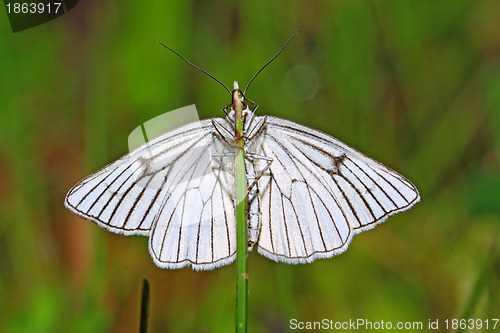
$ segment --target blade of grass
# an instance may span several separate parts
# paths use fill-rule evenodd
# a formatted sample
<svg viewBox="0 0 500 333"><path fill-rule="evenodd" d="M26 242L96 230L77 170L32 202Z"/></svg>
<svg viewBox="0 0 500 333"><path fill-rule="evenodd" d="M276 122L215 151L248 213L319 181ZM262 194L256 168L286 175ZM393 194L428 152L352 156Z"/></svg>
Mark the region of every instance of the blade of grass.
<svg viewBox="0 0 500 333"><path fill-rule="evenodd" d="M147 332L149 309L150 290L149 283L146 278L145 280L144 278L143 283L141 298L141 302L140 323L140 328L139 332L142 333L147 333Z"/></svg>

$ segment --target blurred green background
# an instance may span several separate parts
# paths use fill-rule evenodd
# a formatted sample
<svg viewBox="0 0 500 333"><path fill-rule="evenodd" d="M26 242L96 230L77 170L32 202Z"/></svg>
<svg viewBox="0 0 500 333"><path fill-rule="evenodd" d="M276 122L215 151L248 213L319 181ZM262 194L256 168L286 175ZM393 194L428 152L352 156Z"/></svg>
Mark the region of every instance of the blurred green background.
<svg viewBox="0 0 500 333"><path fill-rule="evenodd" d="M261 105L257 113L287 118L329 133L407 176L419 189L423 200L410 211L396 216L371 231L355 236L349 250L340 256L296 267L275 263L253 252L249 257L250 284L249 325L250 332L288 332L290 318L305 321L364 319L372 321L422 321L461 318L500 318L500 310L500 68L500 2L487 0L390 1L223 1L83 1L65 16L36 28L12 34L5 13L0 16L0 332L138 332L141 282L146 277L151 285L150 332L232 332L235 324L235 264L207 272L160 270L149 256L146 237L115 235L68 212L63 205L64 195L76 182L127 152L127 136L136 126L167 111L195 103L202 118L221 116L220 108L231 101L226 91L206 76L194 70L156 43L158 39L229 85L236 79L243 86L303 23L305 27L284 53L257 78L246 94ZM297 75L296 65L310 74Z"/></svg>

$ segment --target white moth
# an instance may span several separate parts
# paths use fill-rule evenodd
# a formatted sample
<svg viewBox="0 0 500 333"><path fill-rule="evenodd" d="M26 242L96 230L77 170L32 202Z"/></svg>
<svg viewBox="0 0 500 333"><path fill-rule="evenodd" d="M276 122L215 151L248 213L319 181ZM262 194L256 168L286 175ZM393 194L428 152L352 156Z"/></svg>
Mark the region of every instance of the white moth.
<svg viewBox="0 0 500 333"><path fill-rule="evenodd" d="M273 260L293 264L312 262L316 259L331 257L346 250L354 234L370 229L396 213L410 209L420 198L416 187L405 177L327 134L285 119L269 116L254 116L248 106L243 112L246 159L248 199L249 248L255 243L259 253ZM231 111L227 118L214 118L186 125L157 137L84 179L73 187L66 196L65 206L73 212L115 233L130 235L139 234L149 236L149 249L156 266L173 269L190 266L197 270L208 270L231 263L236 257L236 233L233 173L229 164L224 165L233 150L234 128ZM234 95L244 99L242 92ZM154 183L161 186L147 186ZM235 81L235 91L239 89Z"/></svg>
<svg viewBox="0 0 500 333"><path fill-rule="evenodd" d="M236 131L234 105L243 105L242 119L248 194L248 245L250 250L256 245L259 253L273 260L290 264L309 263L318 258L332 257L345 251L354 235L374 227L392 215L409 209L420 200L419 192L410 181L398 173L325 133L288 120L270 116L253 116L258 105L245 98L235 81L232 96L232 103L223 109L228 117L208 119L182 126L155 138L79 182L66 194L65 205L70 211L115 233L129 235L144 235L149 237L149 250L156 266L173 269L189 266L197 270L208 270L231 263L236 259L236 241L234 155ZM170 48L191 66L199 69ZM272 60L279 55L291 38ZM246 90L260 70L247 85Z"/></svg>

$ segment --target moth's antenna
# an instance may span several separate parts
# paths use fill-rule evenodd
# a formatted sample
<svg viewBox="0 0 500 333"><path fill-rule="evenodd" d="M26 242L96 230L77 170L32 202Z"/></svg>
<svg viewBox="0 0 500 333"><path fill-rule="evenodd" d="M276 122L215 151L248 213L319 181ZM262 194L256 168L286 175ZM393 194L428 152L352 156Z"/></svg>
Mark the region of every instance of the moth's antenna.
<svg viewBox="0 0 500 333"><path fill-rule="evenodd" d="M305 26L303 25L302 25L293 36L292 35L289 39L283 46L275 56L271 59L254 75L245 88L243 94L244 96L248 88L253 81L270 63L276 59L291 41L302 29Z"/></svg>
<svg viewBox="0 0 500 333"><path fill-rule="evenodd" d="M216 81L221 85L231 94L232 94L231 90L228 89L222 82L206 71L195 65L186 59L181 55L172 49L163 44L162 42L158 41L158 43L167 49L175 54L188 64L198 70L210 77Z"/></svg>

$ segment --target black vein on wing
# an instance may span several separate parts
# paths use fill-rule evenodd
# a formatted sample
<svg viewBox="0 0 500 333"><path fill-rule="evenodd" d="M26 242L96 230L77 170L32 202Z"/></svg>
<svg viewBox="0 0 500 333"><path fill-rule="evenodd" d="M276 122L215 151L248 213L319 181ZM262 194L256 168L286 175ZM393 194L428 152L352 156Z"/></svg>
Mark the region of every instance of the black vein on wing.
<svg viewBox="0 0 500 333"><path fill-rule="evenodd" d="M343 189L339 184L335 177L332 177L332 179L335 183L337 187L340 191L343 197L345 202L347 202L347 203L357 222L360 226L362 225L361 222L360 218L358 216L357 212L352 205L351 201L349 199L345 193Z"/></svg>
<svg viewBox="0 0 500 333"><path fill-rule="evenodd" d="M145 214L144 214L138 227L138 229L141 229L143 223L145 222L151 211L151 209L156 202L156 201L158 198L161 191L165 190L164 187L164 186L167 181L167 173L164 177L163 175L162 185L159 187L149 205L145 211Z"/></svg>
<svg viewBox="0 0 500 333"><path fill-rule="evenodd" d="M304 234L302 230L302 225L301 227L300 219L294 206L290 199L287 198L291 205L296 218L297 225L298 225L300 233L302 239L302 243L304 248L304 253L306 254L308 253L307 249L306 240L305 242ZM311 241L312 243L312 237L310 233L310 229L308 227ZM312 251L314 252L314 247L313 245ZM293 192L293 187L292 190Z"/></svg>
<svg viewBox="0 0 500 333"><path fill-rule="evenodd" d="M115 194L118 194L121 189L140 167L140 164L134 171L130 173L126 179L120 185L114 194L109 197L107 201L101 208L100 212L95 217L100 220L101 215L106 209L112 200L116 197L119 197ZM114 208L108 220L108 224L111 224L112 219L117 208L120 204L121 202L128 192L127 190L124 194L121 194L121 196L117 204ZM128 169L131 166L134 164L132 164L126 168Z"/></svg>
<svg viewBox="0 0 500 333"><path fill-rule="evenodd" d="M81 199L76 206L79 206L90 194L96 190L96 188L109 178L115 171L119 169L119 166L110 172L94 186L88 191L85 194ZM105 192L106 191L101 191L101 192L98 197L92 204L88 210L89 213L95 204ZM106 189L124 173L131 165L129 165L115 178L113 180L106 188Z"/></svg>
<svg viewBox="0 0 500 333"><path fill-rule="evenodd" d="M227 214L226 203L224 199L224 196L222 184L221 185L219 181L219 186L221 193L222 204L223 208L225 224L226 226L226 230L228 245L228 256L232 255L231 254L230 232L229 229ZM213 243L214 236L212 232L212 245ZM219 176L221 172L223 171L219 170ZM217 178L220 179L219 177ZM233 208L235 207L230 207Z"/></svg>
<svg viewBox="0 0 500 333"><path fill-rule="evenodd" d="M340 177L345 181L354 189L358 196L359 197L362 199L363 203L370 213L373 219L376 219L376 216L374 214L372 209L361 192L360 189L355 186L350 179L343 175L338 176Z"/></svg>
<svg viewBox="0 0 500 333"><path fill-rule="evenodd" d="M283 199L284 201L284 197L285 196L281 195L281 204L283 220L284 223L283 223L285 230L286 237L287 241L288 257L291 257L291 249L289 236L288 231L287 223L287 219L285 211L284 204ZM275 180L273 179L274 184L276 184Z"/></svg>
<svg viewBox="0 0 500 333"><path fill-rule="evenodd" d="M80 206L83 201L101 184L111 176L115 171L119 169L119 167L118 167L110 172L96 185L90 189L80 201L74 208L86 215L96 218L100 221L103 222L98 218L99 214L98 216L94 216L90 215L90 211L99 200L109 187L126 171L132 166L132 164L123 169L118 176L112 180L110 184L104 189L92 203L90 207L84 212L77 208L76 207Z"/></svg>
<svg viewBox="0 0 500 333"><path fill-rule="evenodd" d="M365 189L367 193L369 193L372 198L374 199L377 204L382 210L384 213L388 213L387 212L369 187L350 169L348 165L344 164L344 167L361 183ZM374 218L377 219L376 215L375 217L370 207L370 211L371 211ZM366 200L364 200L366 204L367 204Z"/></svg>
<svg viewBox="0 0 500 333"><path fill-rule="evenodd" d="M399 190L394 184L384 177L381 173L374 169L371 169L377 174L386 182L400 195L407 204L410 204L410 200L409 202L406 198Z"/></svg>
<svg viewBox="0 0 500 333"><path fill-rule="evenodd" d="M202 221L203 214L204 210L205 204L203 204L200 213L198 223L198 228L196 240L196 248L195 261L198 262L198 258L199 242L200 238L199 237Z"/></svg>
<svg viewBox="0 0 500 333"><path fill-rule="evenodd" d="M155 176L149 176L149 178L145 185L143 187L137 198L135 199L133 204L126 216L124 221L123 224L123 228L126 229L125 227L127 224L138 203L142 198L142 197L150 183L154 177Z"/></svg>
<svg viewBox="0 0 500 333"><path fill-rule="evenodd" d="M213 200L211 200L211 229L210 238L211 256L211 260L213 263L214 259L214 241L213 243L214 237L213 239L214 233L214 213L213 204Z"/></svg>
<svg viewBox="0 0 500 333"><path fill-rule="evenodd" d="M271 173L269 183L269 199L268 210L269 222L269 232L272 251L274 254L275 252L274 244L273 242L272 223L273 220L271 206L272 208L272 193L273 195L272 188L272 180L274 179L272 175L272 170L271 168L270 173ZM265 151L263 151L265 157L266 156L267 157L265 153Z"/></svg>
<svg viewBox="0 0 500 333"><path fill-rule="evenodd" d="M348 157L347 159L348 159L362 172L371 180L373 184L377 186L381 191L389 200L393 204L396 209L398 206L391 197L380 184L373 179L370 174L365 171L357 162L352 159ZM372 195L382 207L382 206L376 197L372 193ZM381 208L383 209L385 213L390 213L384 209L386 208ZM373 171L373 170L374 169L370 168L369 169Z"/></svg>
<svg viewBox="0 0 500 333"><path fill-rule="evenodd" d="M305 182L306 188L307 186L308 193L310 200L316 219L318 226L318 228L325 252L327 249L326 244L324 238L323 233L316 208L315 203L312 196L311 189ZM314 194L318 197L328 213L330 217L330 220L333 222L333 218L330 212L321 199L314 191ZM343 241L339 231L335 223L333 223L334 226L341 241L343 244Z"/></svg>

